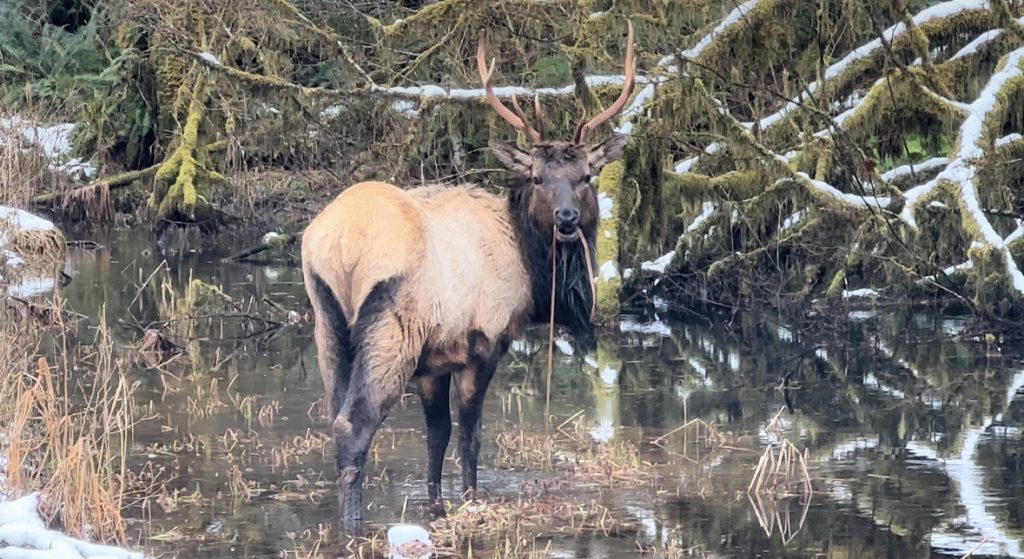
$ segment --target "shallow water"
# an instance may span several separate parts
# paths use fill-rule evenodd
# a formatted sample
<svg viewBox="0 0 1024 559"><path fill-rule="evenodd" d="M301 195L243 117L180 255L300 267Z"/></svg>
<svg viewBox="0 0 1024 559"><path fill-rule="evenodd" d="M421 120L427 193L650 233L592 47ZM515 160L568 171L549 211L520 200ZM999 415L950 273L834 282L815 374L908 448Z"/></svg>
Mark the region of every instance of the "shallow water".
<svg viewBox="0 0 1024 559"><path fill-rule="evenodd" d="M1024 348L952 339L967 322L934 314L858 311L836 329L799 333L762 316L737 316L729 326L698 319L623 320L622 331L602 333L595 355L570 356L558 350L550 406L545 405L546 329L531 333L505 358L487 399L480 481L493 498L527 495L538 479L565 480L555 494L605 505L623 528L612 536L593 532L544 539L537 545L553 557L641 557L642 547L674 548L710 557L959 557L973 549L973 556L1024 557L1024 494L1021 428L1024 406L1016 394L1024 384ZM308 321L262 334L240 331L240 323L263 331L260 321L209 319L189 331L172 322L189 354L159 368L136 367L137 399L158 417L136 428L133 467L156 473L170 493L131 512L133 532L152 555L171 557L241 557L306 556L321 525L332 526L336 509L332 449L317 409L322 390ZM94 325L103 305L118 345L136 344L142 333L134 326L168 318L183 301L192 278L216 285L251 312L268 308L264 296L286 311L308 312L299 269L293 266L219 263L231 251L181 241L157 247L143 230L96 238L104 247L94 251L72 249L67 271L75 278L64 290L72 308ZM382 427L368 468L365 501L371 526L387 526L401 519L425 525L425 432L418 400L410 394ZM563 473L500 465L497 436L517 432L540 437L576 416L578 432L594 444L633 443L649 466L647 483L599 485ZM748 484L764 448L782 437L808 453L813 495L749 499ZM694 417L713 424L730 438L725 448L708 449L688 442L688 430L673 431ZM446 499L458 507L460 482L453 435L443 480ZM325 557L339 550L328 540Z"/></svg>

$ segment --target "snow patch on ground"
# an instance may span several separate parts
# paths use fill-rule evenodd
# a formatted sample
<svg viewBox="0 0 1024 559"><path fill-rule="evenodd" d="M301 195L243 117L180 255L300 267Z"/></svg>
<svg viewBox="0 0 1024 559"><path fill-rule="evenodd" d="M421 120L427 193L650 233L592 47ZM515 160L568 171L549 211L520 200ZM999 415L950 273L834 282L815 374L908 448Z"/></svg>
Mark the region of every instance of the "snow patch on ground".
<svg viewBox="0 0 1024 559"><path fill-rule="evenodd" d="M61 123L49 126L43 126L17 116L0 119L0 144L12 136L20 136L23 141L38 146L50 163L50 168L56 171L65 172L76 177L92 178L95 174L95 167L91 164L76 158L66 162L60 163L71 151L71 135L76 124L70 123Z"/></svg>
<svg viewBox="0 0 1024 559"><path fill-rule="evenodd" d="M12 230L21 231L32 231L43 232L55 230L56 228L53 222L20 209L7 206L0 206L0 267L5 267L9 269L22 266L24 262L22 258L14 252L4 248L8 241L8 232Z"/></svg>
<svg viewBox="0 0 1024 559"><path fill-rule="evenodd" d="M15 500L0 502L0 542L7 545L0 550L0 557L13 559L17 558L50 559L82 559L86 558L123 559L143 559L143 554L111 546L95 544L73 538L46 528L38 512L40 494L35 492Z"/></svg>

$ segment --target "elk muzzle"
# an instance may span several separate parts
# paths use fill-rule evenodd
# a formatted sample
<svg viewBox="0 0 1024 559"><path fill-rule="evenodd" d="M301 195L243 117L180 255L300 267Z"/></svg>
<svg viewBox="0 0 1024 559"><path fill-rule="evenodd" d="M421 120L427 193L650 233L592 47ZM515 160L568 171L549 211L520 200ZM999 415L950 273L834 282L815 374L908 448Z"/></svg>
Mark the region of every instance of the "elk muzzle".
<svg viewBox="0 0 1024 559"><path fill-rule="evenodd" d="M554 220L556 227L556 236L560 242L565 242L576 241L578 234L578 227L580 219L580 210L572 207L561 207L555 210Z"/></svg>

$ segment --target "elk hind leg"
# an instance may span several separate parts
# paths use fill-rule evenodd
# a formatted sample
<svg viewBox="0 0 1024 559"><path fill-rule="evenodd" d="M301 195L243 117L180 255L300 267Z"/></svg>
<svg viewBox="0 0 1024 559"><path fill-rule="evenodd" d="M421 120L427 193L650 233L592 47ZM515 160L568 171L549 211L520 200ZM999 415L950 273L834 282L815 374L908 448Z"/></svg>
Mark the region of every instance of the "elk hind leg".
<svg viewBox="0 0 1024 559"><path fill-rule="evenodd" d="M330 287L319 275L308 269L304 269L305 281L314 312L315 320L314 336L316 344L318 365L324 385L328 416L332 420L336 417L348 385L352 364L352 354L350 332L348 321L340 304Z"/></svg>
<svg viewBox="0 0 1024 559"><path fill-rule="evenodd" d="M343 526L351 528L359 524L363 514L362 495L363 470L374 435L390 411L399 400L414 370L423 345L425 330L416 316L404 316L395 299L399 281L389 280L376 284L360 308L358 320L352 331L355 352L351 379L332 427L336 445L336 457L338 472L338 496Z"/></svg>

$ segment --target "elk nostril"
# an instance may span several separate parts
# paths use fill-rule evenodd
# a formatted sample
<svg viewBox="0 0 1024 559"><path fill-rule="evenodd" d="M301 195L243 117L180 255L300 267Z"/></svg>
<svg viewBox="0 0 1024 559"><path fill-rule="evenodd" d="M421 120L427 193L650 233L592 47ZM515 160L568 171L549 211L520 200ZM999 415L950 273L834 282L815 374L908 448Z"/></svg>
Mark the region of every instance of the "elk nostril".
<svg viewBox="0 0 1024 559"><path fill-rule="evenodd" d="M580 215L579 210L574 208L561 208L556 211L555 214L556 219L560 225L574 225L578 223Z"/></svg>

